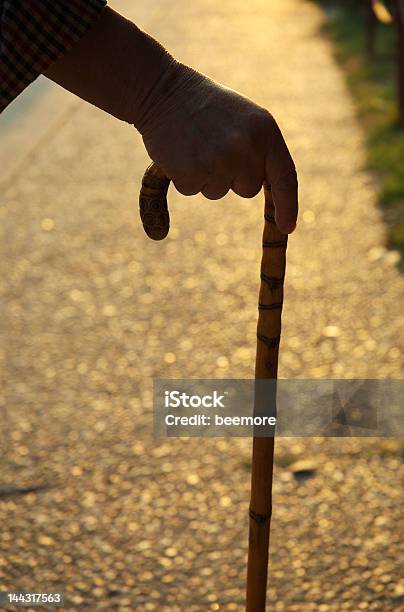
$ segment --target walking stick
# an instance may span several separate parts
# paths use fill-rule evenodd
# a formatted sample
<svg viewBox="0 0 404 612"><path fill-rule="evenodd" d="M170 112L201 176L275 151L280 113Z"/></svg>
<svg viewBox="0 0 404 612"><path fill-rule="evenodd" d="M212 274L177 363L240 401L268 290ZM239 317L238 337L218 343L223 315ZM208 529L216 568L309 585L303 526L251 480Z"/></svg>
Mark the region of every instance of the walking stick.
<svg viewBox="0 0 404 612"><path fill-rule="evenodd" d="M257 329L257 346L255 372L255 379L277 379L278 357L281 328L281 316L283 301L283 285L285 273L287 237L278 230L275 223L273 202L270 187L265 185L265 223L263 235L263 252L261 264L261 282L259 298L259 313ZM254 437L253 442L251 485L251 497L249 513L249 541L247 583L247 595L246 612L265 612L267 584L268 556L272 507L272 485L274 446L274 437Z"/></svg>
<svg viewBox="0 0 404 612"><path fill-rule="evenodd" d="M287 236L280 233L275 223L273 202L270 187L265 184L265 223L263 235L263 252L261 266L261 284L259 298L259 313L257 329L257 345L255 375L255 379L277 379L278 356L281 327L281 315L283 300L283 284L285 271ZM274 443L274 437L262 437L254 436L253 443L251 487L251 498L249 514L249 539L246 612L265 612L271 511L272 507L272 486ZM150 164L144 175L139 199L141 219L146 233L152 239L161 240L169 233L169 216L167 202L167 193L170 181L156 164Z"/></svg>

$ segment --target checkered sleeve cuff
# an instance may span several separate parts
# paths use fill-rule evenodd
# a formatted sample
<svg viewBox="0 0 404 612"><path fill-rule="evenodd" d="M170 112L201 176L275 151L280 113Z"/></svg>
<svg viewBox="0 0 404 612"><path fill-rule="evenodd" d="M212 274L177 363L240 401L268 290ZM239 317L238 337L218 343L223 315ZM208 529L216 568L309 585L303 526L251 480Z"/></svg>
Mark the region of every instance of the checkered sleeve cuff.
<svg viewBox="0 0 404 612"><path fill-rule="evenodd" d="M106 6L106 0L0 0L0 113L13 100L34 80L73 46L87 31L98 18Z"/></svg>

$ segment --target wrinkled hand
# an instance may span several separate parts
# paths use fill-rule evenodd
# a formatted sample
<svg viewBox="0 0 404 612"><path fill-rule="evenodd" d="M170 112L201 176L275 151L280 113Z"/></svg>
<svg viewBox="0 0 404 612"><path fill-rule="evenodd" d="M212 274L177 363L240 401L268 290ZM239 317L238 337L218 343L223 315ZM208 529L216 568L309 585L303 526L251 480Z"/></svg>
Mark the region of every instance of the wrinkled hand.
<svg viewBox="0 0 404 612"><path fill-rule="evenodd" d="M139 128L150 157L163 169L181 194L192 195L200 192L209 199L220 199L231 189L240 196L248 198L255 196L265 182L271 185L276 211L276 222L281 232L290 233L295 229L298 209L296 170L293 161L277 123L269 112L238 93L217 83L188 67L176 62L171 74L166 77L160 98Z"/></svg>
<svg viewBox="0 0 404 612"><path fill-rule="evenodd" d="M135 126L141 133L149 155L163 170L181 193L189 195L201 192L210 199L217 199L225 195L229 189L244 197L252 197L258 193L264 181L271 185L276 211L276 221L279 229L286 234L294 230L297 216L297 181L295 167L279 128L270 113L236 92L220 85L203 75L177 61L159 43L107 6L98 21L78 43L45 71L46 76L70 91L114 116Z"/></svg>

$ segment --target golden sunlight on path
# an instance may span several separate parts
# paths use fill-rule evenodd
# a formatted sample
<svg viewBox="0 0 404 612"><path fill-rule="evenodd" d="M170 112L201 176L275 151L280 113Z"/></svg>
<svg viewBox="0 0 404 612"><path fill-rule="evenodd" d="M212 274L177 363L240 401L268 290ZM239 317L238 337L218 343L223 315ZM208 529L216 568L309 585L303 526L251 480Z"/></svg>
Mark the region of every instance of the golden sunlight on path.
<svg viewBox="0 0 404 612"><path fill-rule="evenodd" d="M137 210L137 193L147 158L137 132L77 100L73 109L3 193L0 210L1 254L2 468L0 486L0 581L2 590L64 590L68 609L194 612L243 610L248 521L250 441L245 439L154 439L152 433L152 378L157 377L247 378L253 375L263 204L262 195L249 202L230 194L220 203L170 192L172 230L167 241L155 245L144 236ZM268 107L280 123L298 166L301 186L300 224L289 246L280 373L281 377L400 378L403 325L402 300L403 281L394 265L394 256L383 249L384 231L375 203L375 186L364 166L364 143L343 78L319 32L322 16L314 4L303 0L160 1L142 25L182 60ZM268 609L279 611L399 610L404 592L398 583L400 447L396 440L302 439L278 440ZM295 460L310 459L310 480L299 479ZM136 21L135 2L130 15Z"/></svg>

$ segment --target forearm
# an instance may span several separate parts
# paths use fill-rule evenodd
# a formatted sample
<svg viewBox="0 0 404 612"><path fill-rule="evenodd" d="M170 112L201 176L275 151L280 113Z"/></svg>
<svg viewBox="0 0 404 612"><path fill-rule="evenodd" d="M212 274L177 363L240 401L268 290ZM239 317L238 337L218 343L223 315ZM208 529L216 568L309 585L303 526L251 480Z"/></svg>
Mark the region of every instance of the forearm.
<svg viewBox="0 0 404 612"><path fill-rule="evenodd" d="M174 70L176 63L174 59L159 43L143 32L132 23L107 6L100 18L90 31L67 53L45 72L46 76L69 91L120 119L135 125L141 131L146 116L163 94L164 83Z"/></svg>

